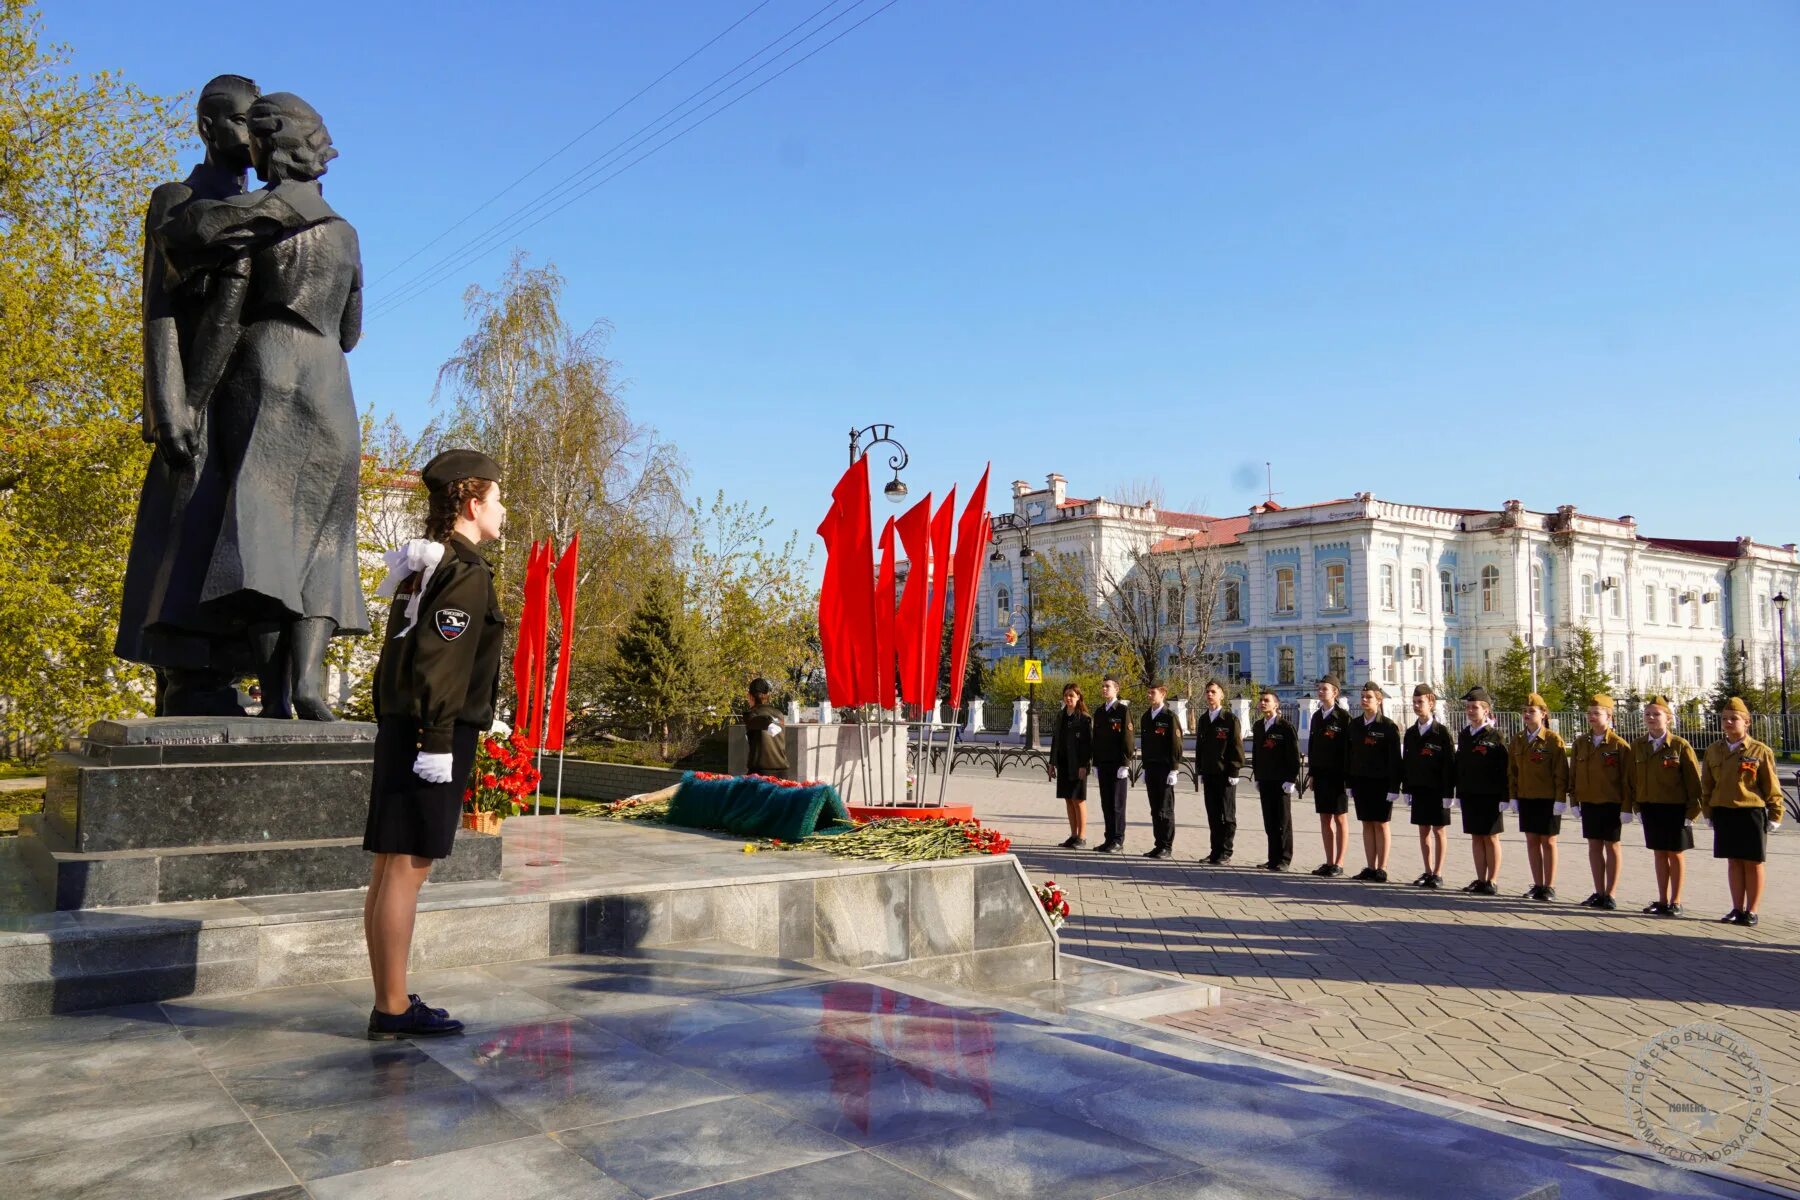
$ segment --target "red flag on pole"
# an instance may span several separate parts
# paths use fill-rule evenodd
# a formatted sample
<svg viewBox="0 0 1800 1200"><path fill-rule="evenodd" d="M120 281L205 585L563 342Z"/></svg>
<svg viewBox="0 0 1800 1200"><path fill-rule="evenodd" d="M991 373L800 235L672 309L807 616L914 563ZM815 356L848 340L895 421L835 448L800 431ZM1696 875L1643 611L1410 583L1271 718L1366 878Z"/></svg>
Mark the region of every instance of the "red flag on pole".
<svg viewBox="0 0 1800 1200"><path fill-rule="evenodd" d="M548 675L547 639L549 620L549 597L553 550L552 542L545 538L539 555L533 591L534 626L532 632L534 661L531 688L533 721L529 741L534 746L541 746L546 722L546 687Z"/></svg>
<svg viewBox="0 0 1800 1200"><path fill-rule="evenodd" d="M938 698L937 684L942 656L942 630L952 562L951 537L955 511L955 489L954 485L931 522L931 590L923 635L922 688L924 699L920 702L928 706L935 704Z"/></svg>
<svg viewBox="0 0 1800 1200"><path fill-rule="evenodd" d="M817 531L827 545L827 561L820 597L819 621L828 695L833 706L850 707L875 699L875 641L874 569L867 462L863 455L843 474L833 492L833 506Z"/></svg>
<svg viewBox="0 0 1800 1200"><path fill-rule="evenodd" d="M924 703L921 685L922 636L930 578L930 557L929 534L932 498L928 493L922 501L912 507L897 520L895 527L909 565L909 572L902 591L895 622L895 641L902 700L905 704L920 705Z"/></svg>
<svg viewBox="0 0 1800 1200"><path fill-rule="evenodd" d="M883 708L893 708L895 698L896 668L896 618L894 589L895 573L895 520L891 517L886 521L880 540L881 557L875 592L875 691L874 702Z"/></svg>
<svg viewBox="0 0 1800 1200"><path fill-rule="evenodd" d="M523 734L529 745L539 746L544 723L544 694L548 622L548 593L551 550L548 542L534 543L529 553L524 584L524 598L518 628L518 642L515 652L515 731Z"/></svg>
<svg viewBox="0 0 1800 1200"><path fill-rule="evenodd" d="M950 664L950 702L953 710L960 706L981 576L991 538L989 516L986 509L986 495L991 463L972 493L959 523L954 565L955 595Z"/></svg>
<svg viewBox="0 0 1800 1200"><path fill-rule="evenodd" d="M522 602L517 624L514 664L515 701L513 719L516 732L528 736L531 725L531 682L535 667L536 644L531 636L534 620L532 609L532 580L537 567L540 550L539 543L533 542L529 550L525 573Z"/></svg>
<svg viewBox="0 0 1800 1200"><path fill-rule="evenodd" d="M564 744L567 700L575 611L579 534L577 530L554 569L554 584L561 620L561 631L555 679L549 704L548 719L544 732L544 750L560 751Z"/></svg>

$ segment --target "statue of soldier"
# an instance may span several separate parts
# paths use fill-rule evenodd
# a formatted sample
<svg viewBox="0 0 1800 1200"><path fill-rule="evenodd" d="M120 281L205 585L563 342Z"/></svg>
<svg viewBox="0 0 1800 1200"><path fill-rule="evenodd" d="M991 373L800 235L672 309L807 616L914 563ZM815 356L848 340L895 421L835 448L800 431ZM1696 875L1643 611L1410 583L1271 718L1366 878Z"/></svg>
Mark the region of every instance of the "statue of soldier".
<svg viewBox="0 0 1800 1200"><path fill-rule="evenodd" d="M188 614L198 609L201 581L176 566L184 531L217 527L225 501L220 489L205 482L208 435L207 395L193 395L190 376L205 353L204 339L217 333L204 318L217 282L210 271L187 266L171 254L160 231L173 216L196 200L220 200L243 193L253 153L248 111L259 94L256 83L239 75L220 75L204 85L197 102L197 130L207 153L184 181L166 183L153 190L146 215L143 269L143 437L155 445L142 490L126 571L115 654L157 668L157 715L240 715L233 680L255 668L255 651L240 631L207 632L204 620L161 622L151 631L152 614Z"/></svg>

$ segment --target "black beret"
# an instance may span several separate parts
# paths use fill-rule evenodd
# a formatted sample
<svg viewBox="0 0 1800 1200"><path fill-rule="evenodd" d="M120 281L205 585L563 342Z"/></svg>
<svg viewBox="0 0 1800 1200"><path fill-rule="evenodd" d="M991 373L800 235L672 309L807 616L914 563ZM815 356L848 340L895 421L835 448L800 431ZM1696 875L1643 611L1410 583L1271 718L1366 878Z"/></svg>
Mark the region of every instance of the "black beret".
<svg viewBox="0 0 1800 1200"><path fill-rule="evenodd" d="M1491 704L1489 694L1483 686L1474 686L1461 698L1465 702L1478 702Z"/></svg>
<svg viewBox="0 0 1800 1200"><path fill-rule="evenodd" d="M1361 690L1367 693L1371 691L1383 696L1385 698L1386 694L1383 688L1375 681L1371 679L1364 684Z"/></svg>
<svg viewBox="0 0 1800 1200"><path fill-rule="evenodd" d="M1413 690L1412 694L1415 698L1423 696L1435 698L1435 693L1429 684L1425 683L1419 683Z"/></svg>
<svg viewBox="0 0 1800 1200"><path fill-rule="evenodd" d="M480 451L469 449L453 449L440 452L422 469L421 478L428 489L439 492L458 479L472 478L500 481L500 469L493 459Z"/></svg>
<svg viewBox="0 0 1800 1200"><path fill-rule="evenodd" d="M1318 685L1329 685L1335 689L1341 691L1342 689L1340 682L1334 674L1327 673L1318 680Z"/></svg>

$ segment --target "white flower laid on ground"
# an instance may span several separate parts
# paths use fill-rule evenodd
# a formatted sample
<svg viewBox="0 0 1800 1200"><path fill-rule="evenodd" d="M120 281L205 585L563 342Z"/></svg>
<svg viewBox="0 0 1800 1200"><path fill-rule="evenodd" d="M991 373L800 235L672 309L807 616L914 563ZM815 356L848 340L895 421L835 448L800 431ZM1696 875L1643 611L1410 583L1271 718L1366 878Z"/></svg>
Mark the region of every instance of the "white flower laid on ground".
<svg viewBox="0 0 1800 1200"><path fill-rule="evenodd" d="M1036 889L1037 896L1053 928L1060 928L1071 913L1071 908L1065 892L1052 880L1048 880Z"/></svg>

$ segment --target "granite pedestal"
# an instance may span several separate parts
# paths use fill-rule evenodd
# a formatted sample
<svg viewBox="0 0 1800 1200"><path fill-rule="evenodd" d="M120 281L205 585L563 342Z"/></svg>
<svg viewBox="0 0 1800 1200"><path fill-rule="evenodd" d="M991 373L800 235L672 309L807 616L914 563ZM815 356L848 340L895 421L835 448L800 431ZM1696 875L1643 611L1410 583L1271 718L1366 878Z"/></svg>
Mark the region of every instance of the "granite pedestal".
<svg viewBox="0 0 1800 1200"><path fill-rule="evenodd" d="M160 718L96 723L74 748L51 757L43 816L21 822L22 849L34 875L58 909L80 909L336 890L357 887L368 879L369 859L361 848L372 768L375 726L369 723L280 721L245 718ZM434 869L434 878L450 881L497 880L501 865L500 839L464 831L451 858Z"/></svg>

